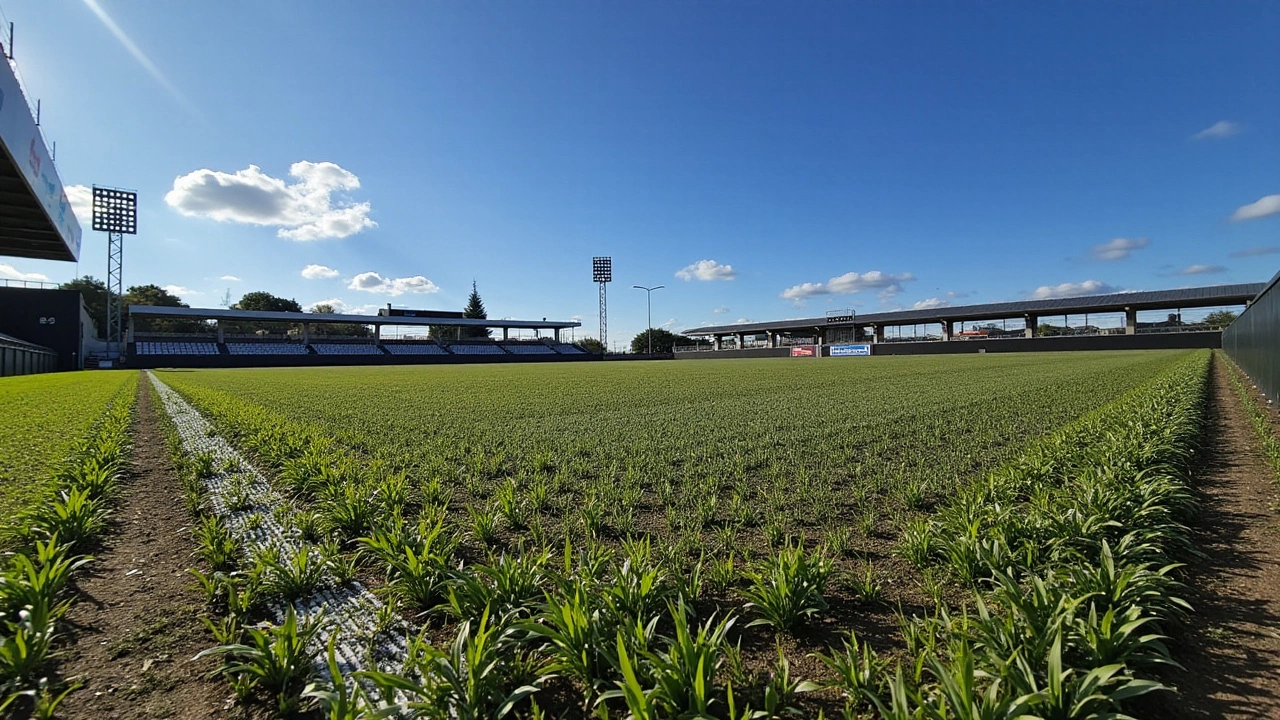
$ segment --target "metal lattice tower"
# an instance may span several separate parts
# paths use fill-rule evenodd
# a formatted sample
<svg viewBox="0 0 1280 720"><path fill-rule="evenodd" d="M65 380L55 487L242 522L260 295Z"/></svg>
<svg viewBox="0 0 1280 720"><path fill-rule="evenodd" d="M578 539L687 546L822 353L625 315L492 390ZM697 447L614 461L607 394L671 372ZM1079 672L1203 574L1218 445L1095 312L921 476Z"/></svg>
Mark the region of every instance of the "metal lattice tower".
<svg viewBox="0 0 1280 720"><path fill-rule="evenodd" d="M134 235L137 231L137 192L119 189L95 186L92 190L92 230L108 232L107 305L107 350L110 357L115 360L123 351L124 332L123 323L123 236L127 234Z"/></svg>
<svg viewBox="0 0 1280 720"><path fill-rule="evenodd" d="M607 332L607 283L612 282L612 274L611 257L593 257L593 281L599 283L599 339L606 352L608 351Z"/></svg>

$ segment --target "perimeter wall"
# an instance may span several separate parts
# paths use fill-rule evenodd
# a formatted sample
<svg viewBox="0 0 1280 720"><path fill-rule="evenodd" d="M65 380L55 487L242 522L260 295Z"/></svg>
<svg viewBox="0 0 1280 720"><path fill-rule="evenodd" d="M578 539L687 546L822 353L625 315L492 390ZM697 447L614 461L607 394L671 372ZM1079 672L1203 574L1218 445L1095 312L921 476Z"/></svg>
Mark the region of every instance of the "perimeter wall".
<svg viewBox="0 0 1280 720"><path fill-rule="evenodd" d="M1275 401L1280 398L1280 283L1279 272L1267 286L1234 322L1223 331L1222 348L1243 371L1249 376L1268 399Z"/></svg>

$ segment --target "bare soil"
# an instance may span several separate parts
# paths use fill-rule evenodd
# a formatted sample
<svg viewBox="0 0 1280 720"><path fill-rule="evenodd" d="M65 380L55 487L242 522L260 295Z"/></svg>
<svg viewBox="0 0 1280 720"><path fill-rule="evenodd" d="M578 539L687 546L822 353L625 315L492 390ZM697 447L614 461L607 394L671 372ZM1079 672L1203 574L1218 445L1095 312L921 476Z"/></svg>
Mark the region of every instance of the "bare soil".
<svg viewBox="0 0 1280 720"><path fill-rule="evenodd" d="M1179 697L1166 696L1151 717L1186 718L1280 718L1280 517L1275 483L1250 421L1230 385L1224 358L1215 355L1208 441L1197 483L1202 509L1194 527L1195 543L1206 556L1187 569L1188 599L1196 609L1190 624L1176 639L1173 655L1187 669L1166 673L1163 681L1178 688Z"/></svg>
<svg viewBox="0 0 1280 720"><path fill-rule="evenodd" d="M213 643L200 618L204 603L186 569L193 566L194 545L188 529L190 520L184 508L180 483L167 452L164 434L152 402L150 383L141 382L131 459L112 527L85 575L78 580L78 600L65 618L70 629L59 670L65 682L83 686L69 695L58 708L58 717L67 719L142 718L224 718L240 716L241 710L230 707L231 690L225 681L205 677L211 665L209 660L193 661L195 655Z"/></svg>

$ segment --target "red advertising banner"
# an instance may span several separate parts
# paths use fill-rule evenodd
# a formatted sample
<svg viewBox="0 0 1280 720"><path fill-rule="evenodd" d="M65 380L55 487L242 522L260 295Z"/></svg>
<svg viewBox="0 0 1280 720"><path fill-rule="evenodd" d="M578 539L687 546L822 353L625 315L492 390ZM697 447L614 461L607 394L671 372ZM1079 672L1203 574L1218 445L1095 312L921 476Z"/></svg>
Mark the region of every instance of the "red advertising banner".
<svg viewBox="0 0 1280 720"><path fill-rule="evenodd" d="M795 346L791 348L791 357L814 357L816 354L816 346Z"/></svg>

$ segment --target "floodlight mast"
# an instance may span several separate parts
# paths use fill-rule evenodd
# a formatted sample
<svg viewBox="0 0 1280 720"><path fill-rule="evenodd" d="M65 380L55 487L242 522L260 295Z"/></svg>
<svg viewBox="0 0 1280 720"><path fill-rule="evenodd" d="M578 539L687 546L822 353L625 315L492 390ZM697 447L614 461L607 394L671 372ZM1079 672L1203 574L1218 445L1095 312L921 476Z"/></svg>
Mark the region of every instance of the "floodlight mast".
<svg viewBox="0 0 1280 720"><path fill-rule="evenodd" d="M607 294L606 290L607 284L612 281L612 272L611 257L603 256L593 257L593 280L599 284L599 308L598 312L600 341L607 353Z"/></svg>
<svg viewBox="0 0 1280 720"><path fill-rule="evenodd" d="M123 238L124 234L137 235L137 192L115 188L100 187L95 185L92 189L92 230L108 232L107 307L107 352L114 362L123 352L123 339L122 307L124 294L122 281L123 263Z"/></svg>
<svg viewBox="0 0 1280 720"><path fill-rule="evenodd" d="M662 285L649 287L638 285L633 285L633 288L638 289L645 290L647 297L647 319L648 327L646 332L648 339L648 354L653 355L652 331L651 304L651 295L652 291L665 288Z"/></svg>

